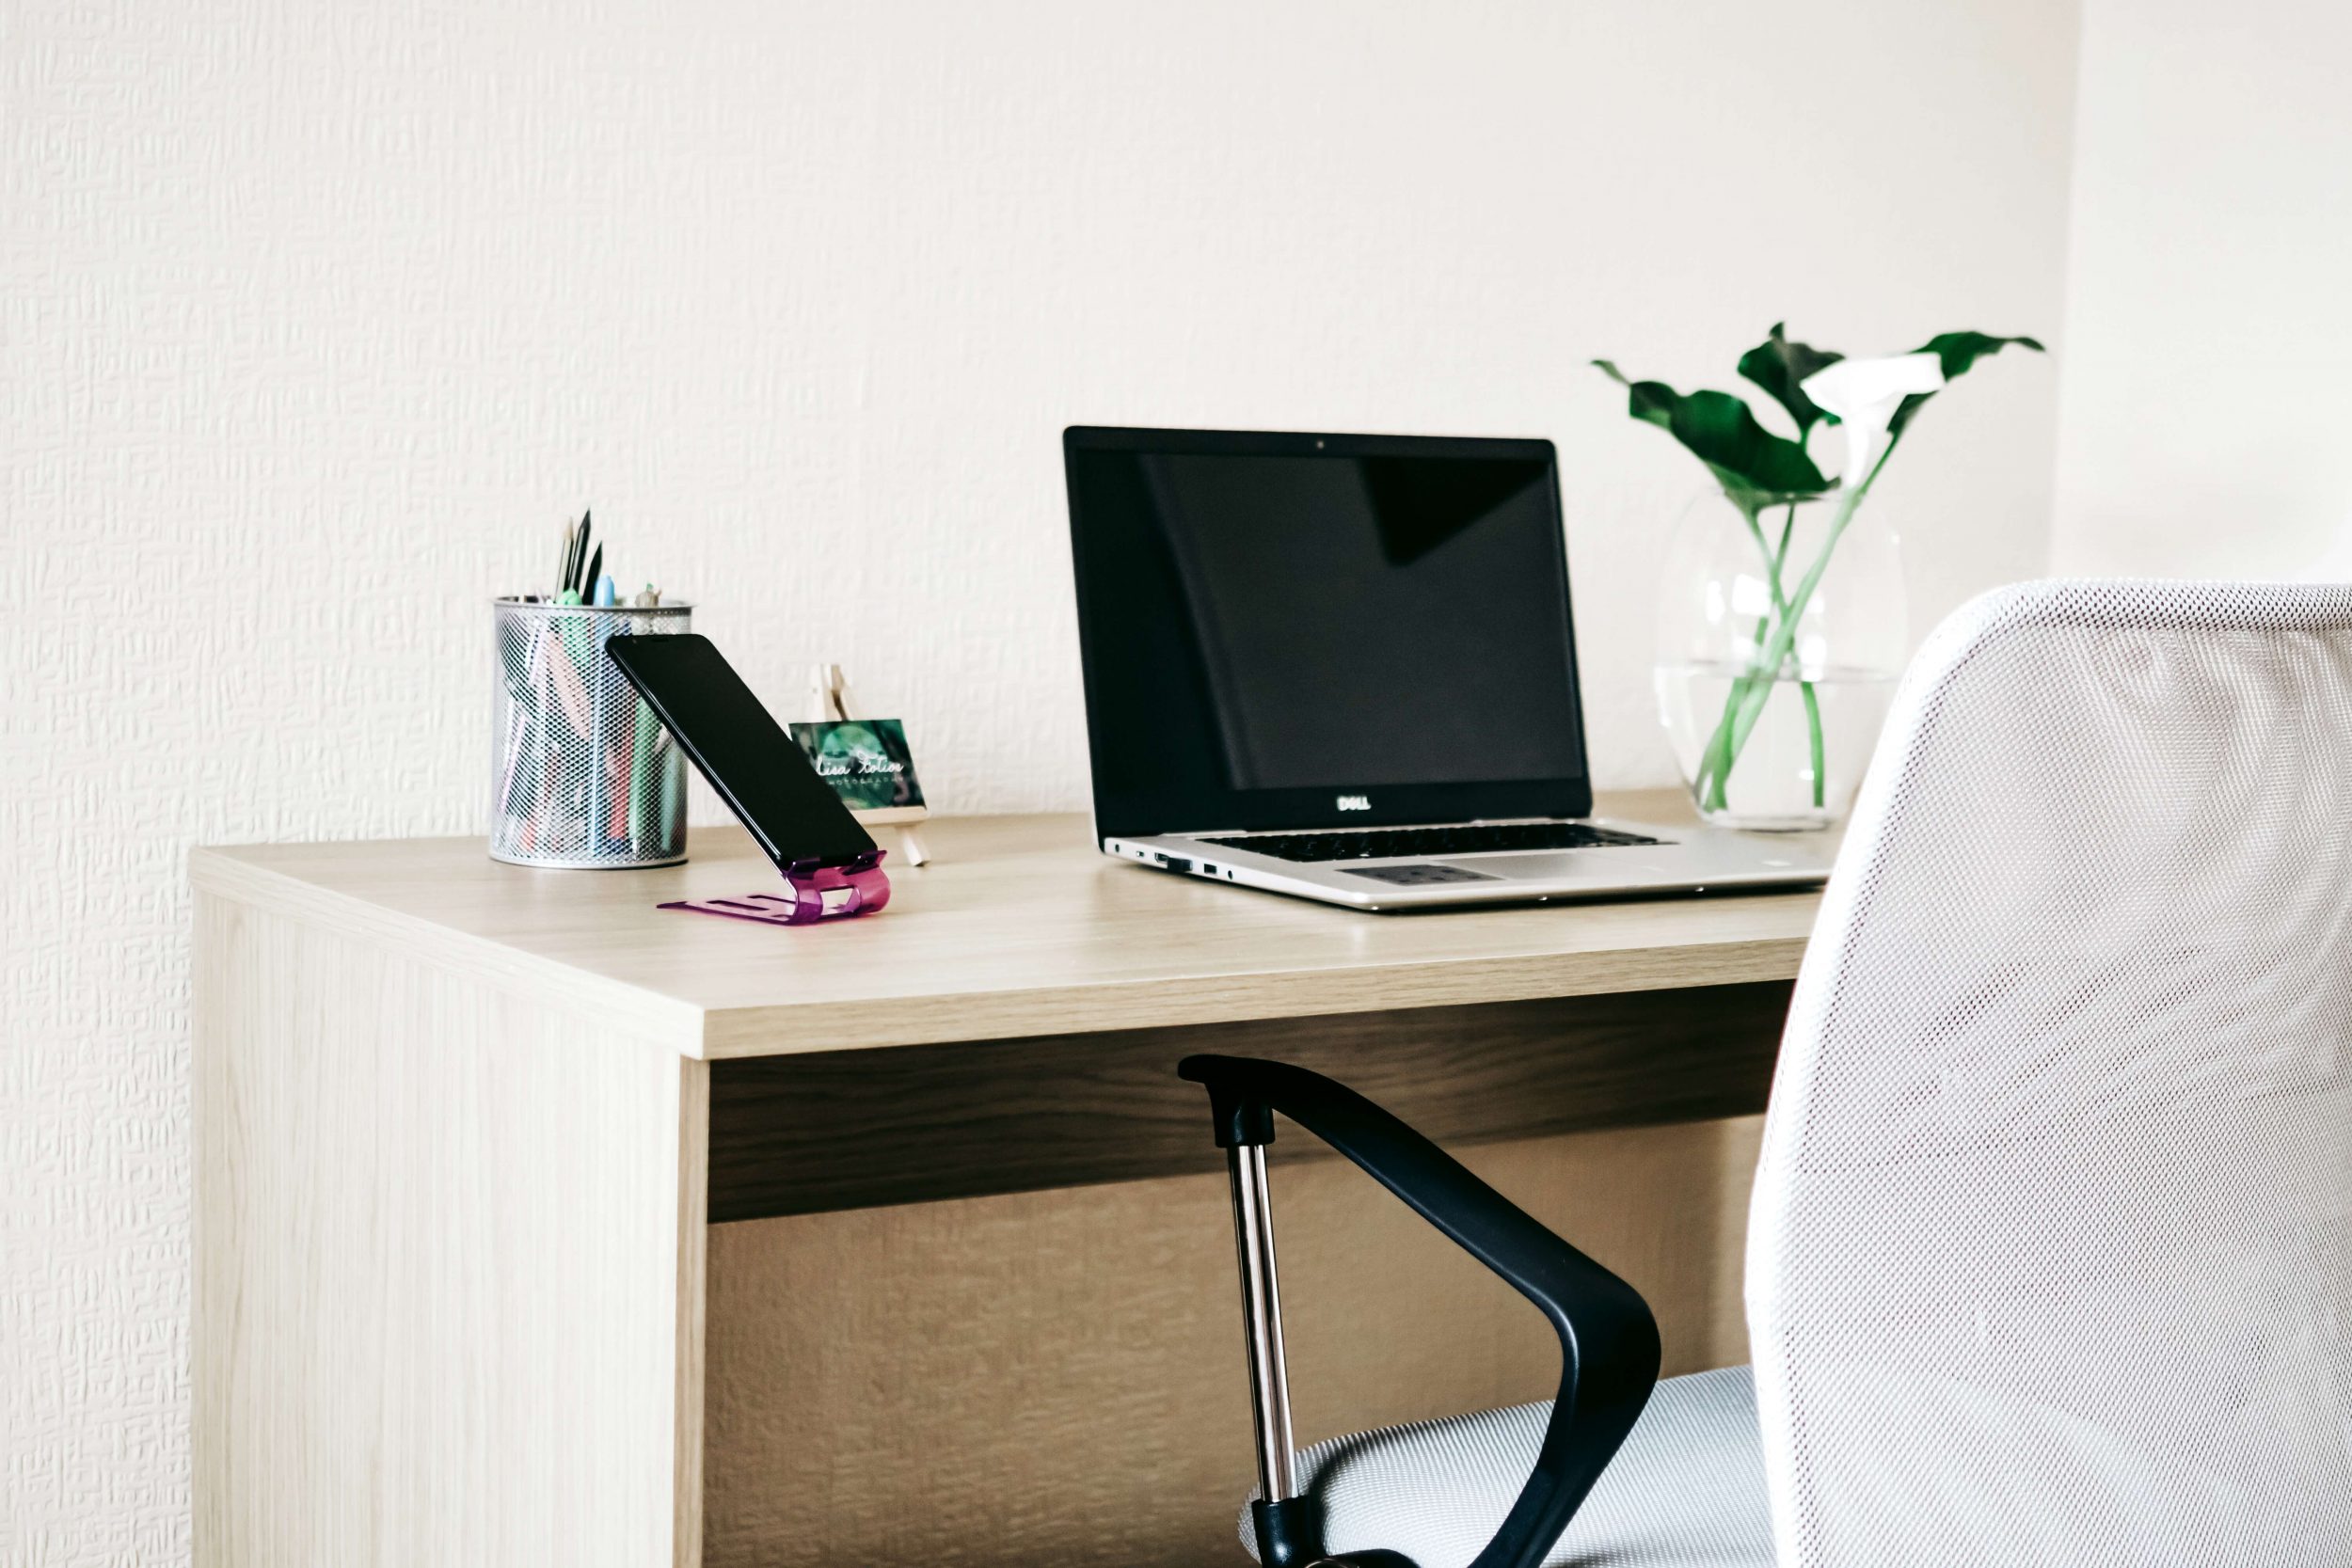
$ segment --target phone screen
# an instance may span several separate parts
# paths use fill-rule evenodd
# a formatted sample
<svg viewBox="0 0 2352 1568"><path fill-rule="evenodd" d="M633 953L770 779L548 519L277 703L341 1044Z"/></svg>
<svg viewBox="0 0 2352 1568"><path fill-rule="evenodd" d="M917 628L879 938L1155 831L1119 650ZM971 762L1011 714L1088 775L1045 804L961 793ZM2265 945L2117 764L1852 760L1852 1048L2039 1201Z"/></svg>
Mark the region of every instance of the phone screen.
<svg viewBox="0 0 2352 1568"><path fill-rule="evenodd" d="M609 656L780 869L804 860L837 865L875 849L875 842L712 643L698 634L612 636L605 643Z"/></svg>

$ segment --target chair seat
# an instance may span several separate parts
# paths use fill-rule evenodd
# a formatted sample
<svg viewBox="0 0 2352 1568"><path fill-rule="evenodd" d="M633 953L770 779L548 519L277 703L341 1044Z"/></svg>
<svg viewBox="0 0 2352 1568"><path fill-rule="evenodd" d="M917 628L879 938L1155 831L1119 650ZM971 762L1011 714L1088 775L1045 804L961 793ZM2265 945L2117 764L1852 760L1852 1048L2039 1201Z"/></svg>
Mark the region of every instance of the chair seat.
<svg viewBox="0 0 2352 1568"><path fill-rule="evenodd" d="M1771 1568L1773 1559L1771 1520L1751 1370L1740 1366L1660 1382L1632 1432L1544 1562L1563 1568ZM1301 1484L1323 1503L1327 1547L1335 1553L1392 1550L1421 1568L1464 1568L1491 1537L1533 1466L1550 1409L1549 1402L1369 1432L1319 1444L1302 1454ZM1247 1509L1240 1519L1243 1544L1255 1555L1254 1534Z"/></svg>

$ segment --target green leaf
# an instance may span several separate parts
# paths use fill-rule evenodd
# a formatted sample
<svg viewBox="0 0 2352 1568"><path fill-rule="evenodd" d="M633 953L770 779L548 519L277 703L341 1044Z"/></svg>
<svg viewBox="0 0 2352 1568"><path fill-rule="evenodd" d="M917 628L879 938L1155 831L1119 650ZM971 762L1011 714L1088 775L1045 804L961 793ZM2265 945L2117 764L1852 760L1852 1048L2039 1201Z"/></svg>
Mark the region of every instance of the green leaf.
<svg viewBox="0 0 2352 1568"><path fill-rule="evenodd" d="M1833 486L1799 444L1765 431L1744 400L1728 393L1702 389L1683 397L1675 408L1669 428L1677 439L1704 461L1728 490L1745 490L1767 501L1822 494Z"/></svg>
<svg viewBox="0 0 2352 1568"><path fill-rule="evenodd" d="M1629 413L1636 419L1663 427L1703 462L1738 504L1759 506L1811 499L1834 487L1799 444L1766 431L1744 400L1726 392L1704 390L1683 396L1662 382L1628 380L1612 361L1595 360L1595 365L1629 389Z"/></svg>
<svg viewBox="0 0 2352 1568"><path fill-rule="evenodd" d="M1613 362L1606 359L1595 359L1592 363L1619 384L1629 388L1629 413L1633 418L1656 424L1662 429L1670 429L1673 405L1678 400L1669 386L1653 381L1636 383L1629 380Z"/></svg>
<svg viewBox="0 0 2352 1568"><path fill-rule="evenodd" d="M1802 382L1820 370L1844 358L1843 354L1817 349L1806 343L1789 341L1784 335L1785 324L1774 324L1766 341L1748 351L1738 360L1738 373L1769 393L1795 420L1801 438L1818 422L1837 423L1837 417L1820 407L1802 389Z"/></svg>
<svg viewBox="0 0 2352 1568"><path fill-rule="evenodd" d="M1979 359L1997 353L2011 343L2038 352L2046 352L2043 345L2034 338L2024 336L2003 338L1972 331L1939 334L1914 352L1937 354L1946 384L1966 372ZM1915 413L1934 393L1914 393L1904 398L1888 423L1890 438L1899 438Z"/></svg>

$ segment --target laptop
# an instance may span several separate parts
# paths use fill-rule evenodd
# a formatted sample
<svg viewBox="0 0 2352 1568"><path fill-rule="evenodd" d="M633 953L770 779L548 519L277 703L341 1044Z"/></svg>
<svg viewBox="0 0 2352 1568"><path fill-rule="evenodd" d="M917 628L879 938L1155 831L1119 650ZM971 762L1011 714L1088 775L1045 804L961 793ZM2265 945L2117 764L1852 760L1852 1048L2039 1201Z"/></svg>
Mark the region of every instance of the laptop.
<svg viewBox="0 0 2352 1568"><path fill-rule="evenodd" d="M1814 839L1593 818L1555 453L1549 441L1072 427L1064 435L1097 837L1104 853L1166 872L1377 911L1804 885L1827 877L1831 850Z"/></svg>

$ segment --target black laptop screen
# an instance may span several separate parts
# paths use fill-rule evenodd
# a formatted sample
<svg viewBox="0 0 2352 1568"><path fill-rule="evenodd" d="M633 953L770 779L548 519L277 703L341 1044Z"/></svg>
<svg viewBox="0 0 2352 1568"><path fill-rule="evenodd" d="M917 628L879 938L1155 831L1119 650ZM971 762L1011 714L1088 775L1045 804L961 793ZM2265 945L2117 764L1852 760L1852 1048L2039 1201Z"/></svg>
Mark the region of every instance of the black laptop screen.
<svg viewBox="0 0 2352 1568"><path fill-rule="evenodd" d="M1582 814L1589 808L1556 475L1549 443L1072 430L1066 443L1098 828L1110 834Z"/></svg>

